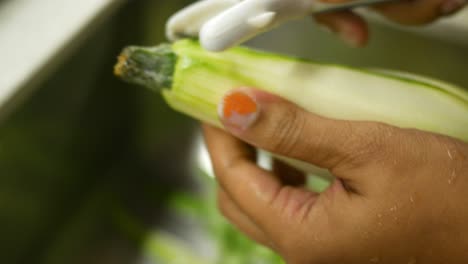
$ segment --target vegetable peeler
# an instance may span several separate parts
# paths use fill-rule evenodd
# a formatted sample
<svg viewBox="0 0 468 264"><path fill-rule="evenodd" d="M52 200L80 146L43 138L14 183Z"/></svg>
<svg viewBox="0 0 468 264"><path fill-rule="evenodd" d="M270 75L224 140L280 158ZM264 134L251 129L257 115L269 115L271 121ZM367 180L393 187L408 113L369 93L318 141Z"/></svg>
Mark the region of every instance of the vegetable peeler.
<svg viewBox="0 0 468 264"><path fill-rule="evenodd" d="M294 19L299 19L312 14L317 14L351 9L366 6L394 1L397 0L357 0L340 3L324 3L317 0L202 0L192 4L178 12L169 19L166 26L166 33L169 40L173 41L185 37L199 37L200 43L206 50L213 51L221 51L242 43L264 32L268 31L281 24Z"/></svg>

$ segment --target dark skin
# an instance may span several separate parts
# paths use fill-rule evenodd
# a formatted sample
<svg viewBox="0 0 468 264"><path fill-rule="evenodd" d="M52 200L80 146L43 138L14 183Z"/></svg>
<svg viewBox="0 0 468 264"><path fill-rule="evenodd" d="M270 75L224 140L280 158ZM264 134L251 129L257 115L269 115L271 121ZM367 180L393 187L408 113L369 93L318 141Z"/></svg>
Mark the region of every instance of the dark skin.
<svg viewBox="0 0 468 264"><path fill-rule="evenodd" d="M206 125L202 127L219 185L218 201L221 212L238 228L255 241L274 250L290 264L361 263L468 263L468 208L467 204L468 174L468 144L453 138L412 129L404 129L376 122L355 122L330 119L310 113L283 99L254 89L243 89L256 101L260 109L256 120L247 127L240 128L221 118L226 131ZM330 170L337 178L324 193L318 194L303 187L304 179L303 174L278 161L273 171L267 171L257 166L252 146L282 155L302 160Z"/></svg>
<svg viewBox="0 0 468 264"><path fill-rule="evenodd" d="M401 0L393 3L389 3L377 5L372 9L389 20L404 25L420 25L429 23L446 16L451 15L459 10L466 4L467 0ZM351 11L339 12L319 15L315 17L317 22L327 27L338 35L346 42L352 46L364 46L368 40L368 31L366 23L364 19ZM323 2L335 3L346 2L349 0L323 0Z"/></svg>
<svg viewBox="0 0 468 264"><path fill-rule="evenodd" d="M307 112L293 104L273 95L253 89L247 91L260 107L257 120L242 129L221 117L224 130L204 125L203 130L219 185L218 199L220 211L237 227L249 237L275 251L291 264L309 264L418 263L433 264L468 263L468 208L467 203L468 177L468 144L454 138L412 129L405 129L374 122L355 122L330 119ZM390 20L405 25L416 25L428 23L459 10L467 2L458 0L403 0L396 3L377 6L373 9ZM254 147L265 149L277 154L302 160L330 170L336 178L329 189L320 194L304 188L305 178L303 174L281 162L276 161L272 171L267 171L256 166ZM364 19L349 11L322 15L315 17L318 22L328 27L353 46L364 46L368 39L368 31ZM328 2L339 2L344 0L328 0Z"/></svg>

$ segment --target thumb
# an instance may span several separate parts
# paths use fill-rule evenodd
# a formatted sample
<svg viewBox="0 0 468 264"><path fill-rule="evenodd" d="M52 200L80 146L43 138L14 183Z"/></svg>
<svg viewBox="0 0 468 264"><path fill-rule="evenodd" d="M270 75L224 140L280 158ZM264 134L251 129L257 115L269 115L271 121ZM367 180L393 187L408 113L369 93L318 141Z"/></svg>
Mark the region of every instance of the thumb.
<svg viewBox="0 0 468 264"><path fill-rule="evenodd" d="M304 161L329 170L333 173L340 167L355 167L365 164L381 155L380 153L389 153L384 150L392 147L392 143L385 139L390 135L394 135L393 127L373 122L347 121L326 118L309 112L280 97L258 90L245 88L232 91L225 96L218 108L221 121L227 130L237 137L256 147L281 155ZM345 179L346 175L338 175Z"/></svg>

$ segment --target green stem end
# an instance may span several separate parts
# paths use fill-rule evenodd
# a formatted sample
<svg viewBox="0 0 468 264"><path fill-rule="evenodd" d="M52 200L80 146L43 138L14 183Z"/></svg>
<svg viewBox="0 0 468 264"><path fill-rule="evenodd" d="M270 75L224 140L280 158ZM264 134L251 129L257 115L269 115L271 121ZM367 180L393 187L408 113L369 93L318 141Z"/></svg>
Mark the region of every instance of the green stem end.
<svg viewBox="0 0 468 264"><path fill-rule="evenodd" d="M159 91L164 88L172 88L173 75L177 59L176 55L169 44L163 44L153 47L140 47L132 46L125 48L119 56L118 61L114 68L114 74L123 80L127 82L144 86L149 88L155 91Z"/></svg>

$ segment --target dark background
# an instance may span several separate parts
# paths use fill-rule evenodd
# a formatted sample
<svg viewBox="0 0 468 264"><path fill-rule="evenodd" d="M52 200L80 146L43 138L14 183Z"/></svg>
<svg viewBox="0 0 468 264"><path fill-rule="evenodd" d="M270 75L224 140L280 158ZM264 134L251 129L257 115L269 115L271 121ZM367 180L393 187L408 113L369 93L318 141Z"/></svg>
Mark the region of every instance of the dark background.
<svg viewBox="0 0 468 264"><path fill-rule="evenodd" d="M147 225L156 225L164 220L164 209L159 206L167 194L177 189L190 188L187 163L192 141L194 122L170 110L159 96L147 90L120 82L111 73L117 55L123 47L130 44L153 45L163 40L163 24L169 15L188 2L173 0L161 6L158 1L135 0L129 1L110 19L94 29L92 33L67 61L61 64L58 70L35 90L31 96L0 125L0 263L130 263L138 254L138 236L131 237L122 230L118 215L121 210L135 215Z"/></svg>

